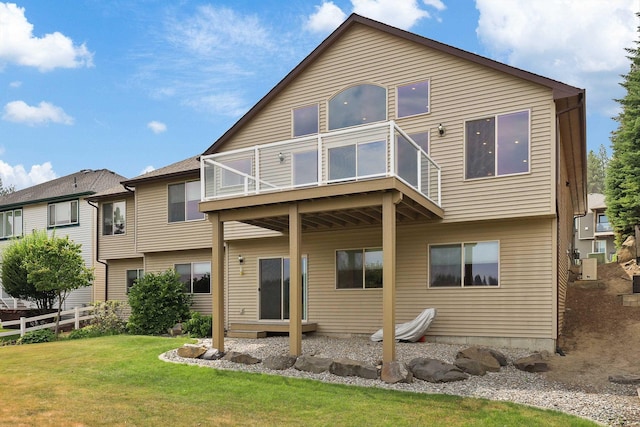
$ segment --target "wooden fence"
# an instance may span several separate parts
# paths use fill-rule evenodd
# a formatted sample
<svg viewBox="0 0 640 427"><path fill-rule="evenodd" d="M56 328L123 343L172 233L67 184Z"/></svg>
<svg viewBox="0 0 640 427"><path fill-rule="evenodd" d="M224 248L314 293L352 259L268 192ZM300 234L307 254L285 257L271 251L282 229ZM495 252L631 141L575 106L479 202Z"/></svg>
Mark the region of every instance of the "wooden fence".
<svg viewBox="0 0 640 427"><path fill-rule="evenodd" d="M26 332L49 328L55 328L56 320L58 312L31 317L22 317L18 320L7 321L5 322L0 321L0 329L19 325L20 329L4 332L0 332L0 337L15 335L19 332L20 336L24 336ZM75 307L74 309L62 311L59 326L73 324L75 329L80 329L80 322L89 320L93 318L95 307L91 306L85 307Z"/></svg>

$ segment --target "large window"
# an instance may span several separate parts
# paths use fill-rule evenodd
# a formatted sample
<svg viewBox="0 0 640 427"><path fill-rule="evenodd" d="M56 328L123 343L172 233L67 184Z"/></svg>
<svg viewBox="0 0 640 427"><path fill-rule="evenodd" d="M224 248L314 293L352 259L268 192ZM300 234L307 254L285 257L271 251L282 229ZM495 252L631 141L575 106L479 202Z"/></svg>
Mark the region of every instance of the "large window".
<svg viewBox="0 0 640 427"><path fill-rule="evenodd" d="M469 179L523 173L529 172L529 150L530 116L529 110L514 113L495 116L466 122L466 178Z"/></svg>
<svg viewBox="0 0 640 427"><path fill-rule="evenodd" d="M387 110L386 89L379 86L368 84L354 86L346 89L334 96L329 102L329 130L334 130L359 125L367 124L386 120L387 116Z"/></svg>
<svg viewBox="0 0 640 427"><path fill-rule="evenodd" d="M78 224L79 220L78 209L78 200L69 201L48 204L48 226L51 227Z"/></svg>
<svg viewBox="0 0 640 427"><path fill-rule="evenodd" d="M340 250L336 251L336 289L344 289L382 288L382 258L383 254L381 249L358 249L356 250Z"/></svg>
<svg viewBox="0 0 640 427"><path fill-rule="evenodd" d="M0 212L0 238L7 238L21 236L23 235L22 209L15 209L17 210L12 210Z"/></svg>
<svg viewBox="0 0 640 427"><path fill-rule="evenodd" d="M125 234L125 222L126 204L123 200L118 202L108 203L103 204L103 236Z"/></svg>
<svg viewBox="0 0 640 427"><path fill-rule="evenodd" d="M189 182L169 185L168 190L168 212L169 222L180 222L205 219L204 213L200 212L198 207L200 200L200 181L191 181Z"/></svg>
<svg viewBox="0 0 640 427"><path fill-rule="evenodd" d="M137 280L141 279L144 274L144 270L142 269L133 269L131 270L126 270L126 293L128 294L132 286L134 286Z"/></svg>
<svg viewBox="0 0 640 427"><path fill-rule="evenodd" d="M296 137L315 134L319 133L319 127L318 104L293 109L293 136Z"/></svg>
<svg viewBox="0 0 640 427"><path fill-rule="evenodd" d="M197 294L198 293L206 294L210 293L210 286L211 266L211 262L194 262L196 263L175 264L175 270L180 277L180 281L185 284L185 292Z"/></svg>
<svg viewBox="0 0 640 427"><path fill-rule="evenodd" d="M423 81L397 87L397 115L399 118L421 114L428 113L429 111L429 81Z"/></svg>
<svg viewBox="0 0 640 427"><path fill-rule="evenodd" d="M493 241L491 242L484 242L440 245L433 245L429 247L429 286L434 287L460 287L495 286L499 285L499 242Z"/></svg>

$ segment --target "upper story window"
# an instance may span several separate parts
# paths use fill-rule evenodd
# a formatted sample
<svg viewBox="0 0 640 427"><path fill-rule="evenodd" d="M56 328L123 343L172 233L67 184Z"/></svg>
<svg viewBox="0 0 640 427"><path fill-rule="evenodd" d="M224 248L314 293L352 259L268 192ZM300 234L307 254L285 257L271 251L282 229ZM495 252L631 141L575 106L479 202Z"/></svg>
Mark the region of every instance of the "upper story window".
<svg viewBox="0 0 640 427"><path fill-rule="evenodd" d="M319 133L319 126L318 103L313 105L297 108L292 110L293 128L293 136L296 137L315 134Z"/></svg>
<svg viewBox="0 0 640 427"><path fill-rule="evenodd" d="M429 287L464 287L487 286L499 286L499 243L495 241L456 244L432 245L429 248Z"/></svg>
<svg viewBox="0 0 640 427"><path fill-rule="evenodd" d="M387 119L387 108L386 89L382 87L370 84L364 84L348 88L339 93L329 100L329 130L333 130L360 125L383 121Z"/></svg>
<svg viewBox="0 0 640 427"><path fill-rule="evenodd" d="M63 202L48 204L48 227L52 227L77 224L79 221L78 200L72 200Z"/></svg>
<svg viewBox="0 0 640 427"><path fill-rule="evenodd" d="M15 209L17 210L12 210L0 212L0 238L5 238L21 236L23 235L22 209Z"/></svg>
<svg viewBox="0 0 640 427"><path fill-rule="evenodd" d="M340 250L336 251L336 289L353 289L382 288L382 272L383 254L381 249L359 249L355 250Z"/></svg>
<svg viewBox="0 0 640 427"><path fill-rule="evenodd" d="M397 117L399 118L422 114L429 112L429 80L426 81L418 82L397 87Z"/></svg>
<svg viewBox="0 0 640 427"><path fill-rule="evenodd" d="M468 179L524 173L529 171L530 113L528 110L519 112L495 116L466 122L466 178Z"/></svg>
<svg viewBox="0 0 640 427"><path fill-rule="evenodd" d="M596 224L596 232L606 232L613 231L613 229L609 221L607 216L603 213L599 213L598 215L597 213Z"/></svg>
<svg viewBox="0 0 640 427"><path fill-rule="evenodd" d="M126 203L125 201L118 201L120 202L107 203L103 204L103 236L125 234L125 225Z"/></svg>
<svg viewBox="0 0 640 427"><path fill-rule="evenodd" d="M168 216L169 222L180 222L204 219L205 214L199 211L198 207L200 200L200 181L191 181L183 183L168 185Z"/></svg>

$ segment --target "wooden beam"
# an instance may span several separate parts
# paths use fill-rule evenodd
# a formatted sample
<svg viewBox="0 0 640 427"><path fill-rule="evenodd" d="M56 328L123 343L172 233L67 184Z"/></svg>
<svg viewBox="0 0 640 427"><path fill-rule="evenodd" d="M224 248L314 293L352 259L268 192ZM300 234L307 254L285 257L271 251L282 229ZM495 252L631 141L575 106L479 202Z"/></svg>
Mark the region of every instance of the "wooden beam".
<svg viewBox="0 0 640 427"><path fill-rule="evenodd" d="M396 199L392 193L386 193L383 198L382 209L383 213L382 220L383 280L383 363L391 362L395 360L395 297L396 287L395 283L396 273Z"/></svg>
<svg viewBox="0 0 640 427"><path fill-rule="evenodd" d="M378 206L382 204L382 195L385 193L377 192L357 195L359 194L353 194L346 196L330 198L310 200L306 201L300 203L300 213L311 213L361 208L378 205Z"/></svg>
<svg viewBox="0 0 640 427"><path fill-rule="evenodd" d="M293 357L302 355L302 347L301 343L302 337L302 282L301 259L301 215L298 210L298 204L292 203L289 207L289 245L290 267L290 285L289 289L290 295L290 308L289 333L290 353Z"/></svg>
<svg viewBox="0 0 640 427"><path fill-rule="evenodd" d="M224 222L220 220L220 216L218 212L209 213L209 219L212 225L212 260L211 264L212 268L211 280L212 292L212 317L213 321L212 336L212 346L222 352L224 352Z"/></svg>
<svg viewBox="0 0 640 427"><path fill-rule="evenodd" d="M286 205L266 205L264 206L257 206L247 207L230 210L221 210L220 214L221 216L221 220L225 222L230 221L239 221L266 218L288 215L288 209Z"/></svg>

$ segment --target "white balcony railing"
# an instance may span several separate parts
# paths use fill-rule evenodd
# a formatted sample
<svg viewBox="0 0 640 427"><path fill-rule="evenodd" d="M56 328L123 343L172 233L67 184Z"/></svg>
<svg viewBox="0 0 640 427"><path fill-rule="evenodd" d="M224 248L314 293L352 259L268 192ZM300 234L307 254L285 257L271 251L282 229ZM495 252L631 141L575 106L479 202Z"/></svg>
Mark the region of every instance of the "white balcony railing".
<svg viewBox="0 0 640 427"><path fill-rule="evenodd" d="M441 171L439 166L403 131L392 121L326 133L213 154L201 157L201 200L206 201L278 191L395 176L439 206L441 202Z"/></svg>

